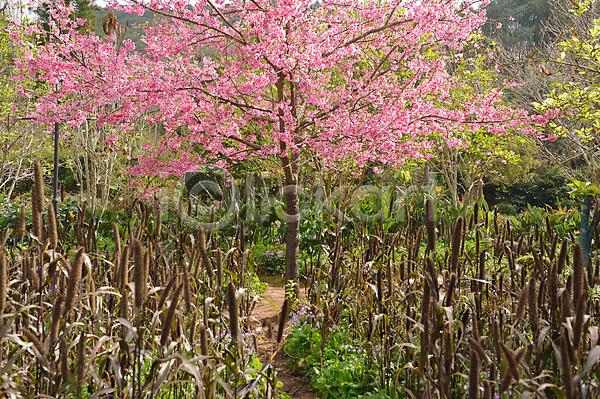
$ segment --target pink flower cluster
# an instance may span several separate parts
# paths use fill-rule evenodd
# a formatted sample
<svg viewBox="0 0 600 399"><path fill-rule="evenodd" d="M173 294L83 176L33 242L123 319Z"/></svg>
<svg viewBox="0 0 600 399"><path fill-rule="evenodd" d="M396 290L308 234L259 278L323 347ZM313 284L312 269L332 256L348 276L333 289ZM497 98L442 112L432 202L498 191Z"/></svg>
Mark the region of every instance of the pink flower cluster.
<svg viewBox="0 0 600 399"><path fill-rule="evenodd" d="M252 156L280 158L283 165L303 152L311 152L328 164L351 158L358 166L374 160L394 166L404 163L407 158L425 156L432 143L427 136L440 133L453 146L465 146L457 132L486 126L493 133L501 134L519 129L537 135L534 124L544 123L547 117L530 117L526 112L508 108L501 103L502 93L474 94L470 102L457 105L451 95L463 83L448 72L448 65L467 56L461 51L485 19L484 10L473 12L470 4L443 0L391 0L383 2L356 0L323 1L318 7L312 0L201 0L191 3L178 0L122 0L111 5L131 13L158 12L159 22L145 27L146 51L136 51L132 41L119 42L113 35L103 38L76 30L84 21L69 19L70 7L53 2L51 31L47 34L38 25L20 26L16 20L8 27L11 37L24 48L24 57L16 62L21 74L14 79L38 78L48 84L48 92L39 100L35 116L41 122L67 121L76 125L91 117L101 123L128 125L141 117L164 125L166 132L158 146L149 150L130 171L134 175L164 177L179 175L208 160L240 160ZM202 155L191 150L203 149Z"/></svg>

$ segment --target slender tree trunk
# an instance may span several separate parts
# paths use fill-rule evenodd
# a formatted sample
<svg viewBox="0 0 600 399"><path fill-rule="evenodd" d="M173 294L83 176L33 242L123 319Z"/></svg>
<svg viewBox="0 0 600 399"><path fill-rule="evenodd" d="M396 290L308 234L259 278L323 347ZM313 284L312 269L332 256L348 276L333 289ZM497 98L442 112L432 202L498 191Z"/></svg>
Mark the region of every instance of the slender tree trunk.
<svg viewBox="0 0 600 399"><path fill-rule="evenodd" d="M286 261L285 276L286 284L297 280L298 276L299 235L299 201L297 175L290 181L286 172L286 185L285 189L286 207L287 220L286 239Z"/></svg>
<svg viewBox="0 0 600 399"><path fill-rule="evenodd" d="M298 279L298 273L299 237L299 203L298 186L299 164L299 155L293 151L290 151L287 145L284 141L280 141L280 149L282 166L285 174L285 190L287 222L286 237L286 261L285 274L286 286ZM277 100L281 105L285 99L285 86L286 74L280 70L278 72L278 80L276 85L277 91ZM295 85L291 82L289 95L292 111L292 115L296 118L296 104ZM280 107L278 111L279 127L278 125L279 132L283 135L285 132L284 110Z"/></svg>

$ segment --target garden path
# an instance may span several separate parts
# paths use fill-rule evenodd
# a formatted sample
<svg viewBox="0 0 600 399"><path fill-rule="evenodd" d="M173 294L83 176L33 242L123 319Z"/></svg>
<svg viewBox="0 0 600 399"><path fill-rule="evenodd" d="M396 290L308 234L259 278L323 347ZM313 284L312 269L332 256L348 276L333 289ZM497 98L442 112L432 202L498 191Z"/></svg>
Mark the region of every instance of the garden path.
<svg viewBox="0 0 600 399"><path fill-rule="evenodd" d="M278 348L276 340L278 325L278 311L282 308L285 297L285 289L279 286L269 285L266 292L261 296L269 300L261 299L255 307L252 316L256 321L264 339L261 346L259 344L259 350L263 356L271 356ZM273 359L273 365L277 373L278 380L284 384L278 391L287 393L292 399L314 399L318 398L317 394L311 390L310 384L305 377L305 373L299 370L294 370L288 367L287 358L279 351ZM289 326L285 326L285 334L289 333ZM272 306L275 305L276 309Z"/></svg>

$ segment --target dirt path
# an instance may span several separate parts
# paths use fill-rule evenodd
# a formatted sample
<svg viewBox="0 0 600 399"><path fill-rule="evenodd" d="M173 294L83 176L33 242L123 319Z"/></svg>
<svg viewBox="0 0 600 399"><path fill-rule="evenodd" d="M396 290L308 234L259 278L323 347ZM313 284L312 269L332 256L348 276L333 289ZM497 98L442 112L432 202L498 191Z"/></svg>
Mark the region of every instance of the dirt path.
<svg viewBox="0 0 600 399"><path fill-rule="evenodd" d="M284 288L270 285L263 296L266 299L262 299L255 307L252 316L258 323L257 329L260 329L261 334L264 338L263 345L259 345L259 350L265 356L269 356L278 349L276 340L278 325L278 313L282 308L285 297L285 292ZM275 357L273 361L273 365L277 373L277 378L284 384L278 391L287 393L291 398L298 399L314 399L318 398L317 394L311 390L310 383L306 380L303 372L288 368L286 357L280 351ZM289 333L289 326L284 329L285 334Z"/></svg>

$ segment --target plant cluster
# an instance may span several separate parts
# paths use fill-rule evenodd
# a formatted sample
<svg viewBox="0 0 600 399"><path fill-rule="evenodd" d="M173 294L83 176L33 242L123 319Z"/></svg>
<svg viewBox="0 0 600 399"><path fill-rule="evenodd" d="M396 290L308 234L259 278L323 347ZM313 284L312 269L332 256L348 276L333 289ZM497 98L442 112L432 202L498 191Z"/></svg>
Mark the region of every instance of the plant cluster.
<svg viewBox="0 0 600 399"><path fill-rule="evenodd" d="M313 384L324 397L370 397L375 391L379 397L456 397L485 398L529 396L579 398L598 396L600 347L598 327L599 315L595 300L600 282L600 263L594 258L585 264L580 244L575 240L572 223L565 229L564 218L571 218L571 213L547 214L526 230L517 230L511 218L502 218L479 203L463 210L462 216L455 217L442 213L436 219L433 199L425 203L425 224L419 227L409 224L398 232L388 233L378 228L373 235L359 228L347 238L340 236L330 248L329 262L312 261L308 269L310 310L316 317L306 317L306 311L294 318L296 326L283 349L298 366L306 368Z"/></svg>
<svg viewBox="0 0 600 399"><path fill-rule="evenodd" d="M51 205L44 201L42 172L36 161L30 217L22 206L13 221L13 230L5 229L0 254L0 361L1 395L11 397L60 397L103 396L136 398L149 397L190 397L201 398L230 397L262 397L276 391L277 380L268 358L260 360L257 356L260 337L253 333L251 314L262 288L253 271L254 265L239 237L221 237L218 232L189 234L182 228L182 214L178 215L178 223L164 224L160 215L141 203L137 205L138 216L127 223L110 222L110 232L105 232L101 221L86 212L85 208L62 211L57 218ZM101 238L111 235L112 240L104 243Z"/></svg>

